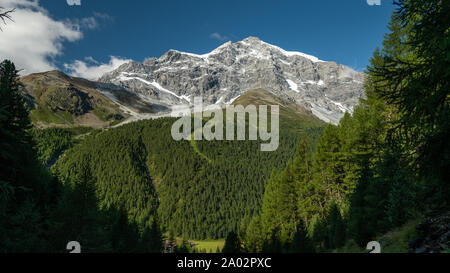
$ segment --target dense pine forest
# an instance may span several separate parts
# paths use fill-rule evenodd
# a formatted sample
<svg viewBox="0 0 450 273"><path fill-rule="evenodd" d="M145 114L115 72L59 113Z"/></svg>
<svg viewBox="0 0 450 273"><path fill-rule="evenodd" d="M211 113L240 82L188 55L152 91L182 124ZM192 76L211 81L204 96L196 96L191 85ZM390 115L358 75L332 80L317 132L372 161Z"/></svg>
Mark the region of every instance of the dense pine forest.
<svg viewBox="0 0 450 273"><path fill-rule="evenodd" d="M224 249L254 252L303 252L326 251L354 243L362 248L374 238L415 218L424 218L448 211L450 205L449 168L450 110L449 106L450 24L450 2L437 1L400 1L389 25L390 32L385 37L382 48L375 51L368 69L365 87L366 97L352 115L347 114L337 126L329 125L320 138L315 150L307 138L301 139L294 161L284 168L273 172L266 188L260 213L242 223L239 237L231 234Z"/></svg>
<svg viewBox="0 0 450 273"><path fill-rule="evenodd" d="M450 2L438 0L400 0L390 22L382 47L375 51L366 72L365 97L351 115L347 113L337 126L326 124L293 108L284 107L280 117L280 146L276 152L260 152L261 141L174 141L171 136L173 117L142 121L104 130L95 130L88 128L50 128L44 130L33 128L25 102L19 91L19 73L11 61L3 61L0 66L0 252L67 252L66 245L69 241L81 241L83 252L163 252L165 239L175 237L191 240L227 238L223 253L251 252L292 253L329 252L353 245L363 249L368 242L412 220L424 219L447 212L450 208L449 162L450 116L449 87L450 71ZM235 102L242 104L284 103L261 91L248 93ZM193 251L186 245L181 245L174 251L183 252ZM254 97L263 93L264 99Z"/></svg>
<svg viewBox="0 0 450 273"><path fill-rule="evenodd" d="M71 147L77 142L72 136L90 130L77 128L73 129L49 129L45 131L36 131L32 127L24 100L18 91L19 85L17 71L13 63L5 61L0 64L0 124L1 130L0 215L0 252L66 252L66 244L70 241L83 241L83 252L160 252L162 248L162 235L156 218L146 222L133 222L129 220L128 214L123 207L102 207L96 192L96 182L85 161L81 162L79 170L67 179L61 180L46 168L62 151Z"/></svg>
<svg viewBox="0 0 450 273"><path fill-rule="evenodd" d="M265 187L272 169L282 168L288 161L292 160L300 136L299 132L316 137L323 131L323 123L315 119L302 123L302 116L288 120L281 116L283 122L296 122L292 130L280 130L280 148L275 152L260 152L261 141L174 141L171 136L171 127L176 119L168 118L132 123L115 129L102 132L88 138L81 144L68 151L53 169L63 181L84 170L85 163L95 178L101 207L123 207L129 214L132 221L143 224L151 219L159 205L158 214L162 225L167 232L190 239L214 239L226 237L229 232L238 230L242 218L255 214L260 208Z"/></svg>

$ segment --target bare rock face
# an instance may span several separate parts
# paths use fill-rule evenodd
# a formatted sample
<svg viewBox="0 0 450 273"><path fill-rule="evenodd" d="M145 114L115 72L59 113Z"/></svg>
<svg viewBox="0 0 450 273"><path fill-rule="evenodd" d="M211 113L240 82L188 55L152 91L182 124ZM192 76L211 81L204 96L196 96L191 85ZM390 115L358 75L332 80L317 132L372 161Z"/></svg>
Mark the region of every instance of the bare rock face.
<svg viewBox="0 0 450 273"><path fill-rule="evenodd" d="M417 227L417 229L421 235L420 237L413 240L409 243L409 253L438 253L450 250L450 212L447 213L437 217L433 218L421 223Z"/></svg>
<svg viewBox="0 0 450 273"><path fill-rule="evenodd" d="M192 103L194 96L202 96L205 103L224 105L231 103L246 91L256 89L263 89L271 91L276 95L289 100L309 110L315 115L324 121L337 124L346 112L351 112L363 96L363 74L355 71L348 67L332 62L326 62L309 55L298 52L288 52L278 47L264 42L254 37L250 37L242 41L226 43L209 53L200 55L170 50L158 59L154 58L148 59L144 63L130 62L101 77L101 82L114 84L134 93L146 102L167 107L172 105Z"/></svg>

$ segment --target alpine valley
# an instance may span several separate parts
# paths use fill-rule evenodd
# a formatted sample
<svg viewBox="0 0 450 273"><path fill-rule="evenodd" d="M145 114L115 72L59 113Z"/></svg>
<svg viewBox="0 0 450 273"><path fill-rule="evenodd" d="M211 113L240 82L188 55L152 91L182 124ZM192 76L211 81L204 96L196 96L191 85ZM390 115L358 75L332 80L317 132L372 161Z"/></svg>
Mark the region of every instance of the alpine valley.
<svg viewBox="0 0 450 273"><path fill-rule="evenodd" d="M3 60L0 67L0 252L66 252L67 242L79 242L84 253L121 252L190 253L194 252L263 253L366 252L367 242L378 242L383 252L448 252L450 244L449 191L449 81L448 2L404 0L397 3L399 7L392 17L381 48L375 51L365 72L358 72L346 66L299 52L285 50L254 37L235 42L227 42L208 53L198 54L170 50L158 58L127 62L93 80L71 76L57 70L21 76L13 61ZM249 106L264 112L262 105L279 106L279 144L274 152L261 151L267 124L256 122L252 114L237 115L238 122L224 127L220 134L240 132L237 123L260 132L258 140L203 140L195 137L201 128L217 131L224 111L237 106ZM184 117L183 140L178 141L173 138L173 123L180 124L171 109L186 106L195 110L194 98L203 98L203 110L214 105L214 115L202 115L201 111ZM179 267L211 267L186 258L180 261ZM277 108L269 107L271 116Z"/></svg>

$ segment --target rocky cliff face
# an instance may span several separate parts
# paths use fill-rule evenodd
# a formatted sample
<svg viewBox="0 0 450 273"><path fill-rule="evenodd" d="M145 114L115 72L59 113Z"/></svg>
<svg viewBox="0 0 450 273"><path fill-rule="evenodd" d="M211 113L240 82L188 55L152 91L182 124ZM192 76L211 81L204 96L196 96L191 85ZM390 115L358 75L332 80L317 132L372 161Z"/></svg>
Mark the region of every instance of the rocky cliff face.
<svg viewBox="0 0 450 273"><path fill-rule="evenodd" d="M142 100L152 104L167 106L191 103L194 96L202 96L205 103L226 105L231 103L246 91L259 88L268 90L283 98L288 99L305 108L324 121L337 124L346 111L351 113L363 95L363 74L355 71L348 67L332 62L321 61L315 57L298 52L288 52L278 47L264 42L254 37L250 37L239 42L228 42L208 54L200 55L170 50L158 59L154 58L148 59L144 63L130 62L103 76L99 81L118 85L138 95Z"/></svg>

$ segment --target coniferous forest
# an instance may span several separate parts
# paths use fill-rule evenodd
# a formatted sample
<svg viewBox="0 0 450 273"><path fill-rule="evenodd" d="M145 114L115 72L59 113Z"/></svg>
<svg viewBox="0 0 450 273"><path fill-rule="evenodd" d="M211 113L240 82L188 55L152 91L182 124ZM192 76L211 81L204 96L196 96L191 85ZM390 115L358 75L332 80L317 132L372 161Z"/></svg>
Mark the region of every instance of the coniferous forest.
<svg viewBox="0 0 450 273"><path fill-rule="evenodd" d="M173 241L173 237L183 238L183 243L175 247L175 252L194 252L186 241L226 239L223 253L308 253L364 251L368 242L381 239L389 241L385 234L413 226L400 240L408 242L419 236L414 227L418 222L447 213L450 209L450 68L450 1L432 0L399 0L393 14L381 48L376 48L365 72L364 97L352 115L347 113L338 125L331 125L306 115L280 112L280 146L275 152L260 152L261 141L174 141L171 136L171 128L176 119L164 118L134 122L119 127L100 130L83 127L38 129L30 120L30 110L21 92L19 72L12 61L4 60L0 66L0 253L47 252L67 252L66 245L69 241L80 241L84 252L156 253L167 252L167 241ZM450 241L443 245L442 253L449 250ZM403 246L395 251L407 251L409 246Z"/></svg>

